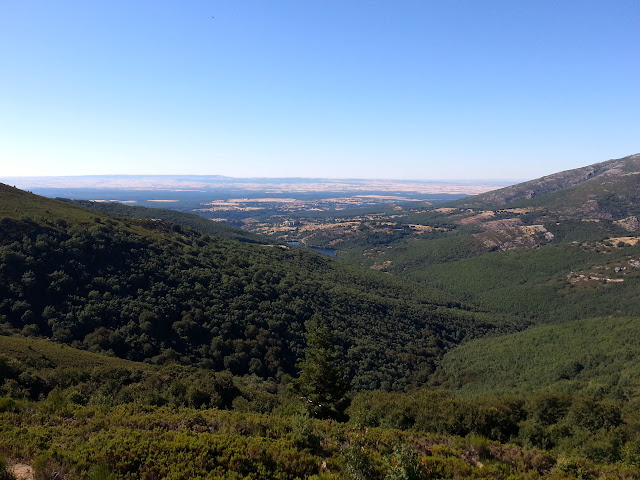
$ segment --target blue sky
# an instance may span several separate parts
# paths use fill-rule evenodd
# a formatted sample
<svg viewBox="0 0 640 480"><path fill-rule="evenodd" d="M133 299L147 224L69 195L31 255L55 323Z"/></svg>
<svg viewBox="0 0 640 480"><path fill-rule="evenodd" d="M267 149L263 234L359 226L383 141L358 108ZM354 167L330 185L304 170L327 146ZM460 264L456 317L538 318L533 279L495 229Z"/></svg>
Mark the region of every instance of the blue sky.
<svg viewBox="0 0 640 480"><path fill-rule="evenodd" d="M444 1L321 1L301 0L169 1L161 0L57 1L3 0L0 4L0 175L169 174L215 174L235 176L425 179L526 179L640 152L640 2L635 0L571 1L456 0Z"/></svg>

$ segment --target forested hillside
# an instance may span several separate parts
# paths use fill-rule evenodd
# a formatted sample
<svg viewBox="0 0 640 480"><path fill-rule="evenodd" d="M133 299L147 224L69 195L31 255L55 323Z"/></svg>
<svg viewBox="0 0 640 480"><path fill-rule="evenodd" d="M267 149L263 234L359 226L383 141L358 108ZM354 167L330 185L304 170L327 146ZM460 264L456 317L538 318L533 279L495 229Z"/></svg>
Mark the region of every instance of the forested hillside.
<svg viewBox="0 0 640 480"><path fill-rule="evenodd" d="M601 317L577 320L555 325L537 327L520 333L476 340L454 349L446 355L442 364L451 388L468 396L483 394L528 394L542 389L556 393L589 395L601 399L609 399L636 402L640 395L640 318Z"/></svg>
<svg viewBox="0 0 640 480"><path fill-rule="evenodd" d="M202 233L228 239L254 243L266 244L270 242L266 239L234 227L193 214L170 209L152 208L137 206L131 206L115 202L99 202L82 200L57 199L77 206L98 212L121 217L144 219L150 219L161 220L192 228Z"/></svg>
<svg viewBox="0 0 640 480"><path fill-rule="evenodd" d="M640 252L638 212L640 184L640 156L635 155L545 177L395 219L395 225L387 227L404 234L380 244L378 234L352 241L340 254L342 258L445 293L478 310L525 319L532 325L525 333L481 339L455 348L447 353L438 374L430 379L460 394L504 394L518 392L529 394L541 389L570 394L581 392L601 398L634 398L639 390L633 372L640 364L628 342L640 314Z"/></svg>
<svg viewBox="0 0 640 480"><path fill-rule="evenodd" d="M0 312L3 332L45 337L74 346L134 360L161 364L171 361L239 375L248 374L274 378L297 374L295 365L305 348L305 323L317 314L332 329L342 365L355 388L399 388L424 382L445 350L462 340L496 330L508 332L523 327L522 323L463 309L450 297L411 287L375 272L363 273L347 265L304 250L242 243L202 234L178 225L156 220L134 220L101 215L61 202L48 200L4 186L0 192L3 236L0 251Z"/></svg>
<svg viewBox="0 0 640 480"><path fill-rule="evenodd" d="M344 259L443 291L480 310L524 317L534 322L556 322L603 315L630 316L640 315L640 303L637 299L640 274L639 222L636 216L640 202L640 155L635 155L549 176L462 200L446 205L394 219L395 224L386 228L403 234L382 242L378 233L352 241L341 253Z"/></svg>

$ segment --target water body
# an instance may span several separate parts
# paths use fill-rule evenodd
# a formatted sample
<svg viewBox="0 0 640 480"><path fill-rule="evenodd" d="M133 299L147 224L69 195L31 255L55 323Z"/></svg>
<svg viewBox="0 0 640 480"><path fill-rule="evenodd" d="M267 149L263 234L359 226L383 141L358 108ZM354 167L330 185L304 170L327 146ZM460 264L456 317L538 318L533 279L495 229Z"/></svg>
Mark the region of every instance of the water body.
<svg viewBox="0 0 640 480"><path fill-rule="evenodd" d="M308 247L315 251L319 253L333 257L337 257L337 255L333 249L326 249L314 247Z"/></svg>
<svg viewBox="0 0 640 480"><path fill-rule="evenodd" d="M337 255L333 249L328 249L313 247L307 247L299 242L295 241L291 242L287 242L287 244L293 246L297 246L311 249L319 253L332 257L337 257Z"/></svg>

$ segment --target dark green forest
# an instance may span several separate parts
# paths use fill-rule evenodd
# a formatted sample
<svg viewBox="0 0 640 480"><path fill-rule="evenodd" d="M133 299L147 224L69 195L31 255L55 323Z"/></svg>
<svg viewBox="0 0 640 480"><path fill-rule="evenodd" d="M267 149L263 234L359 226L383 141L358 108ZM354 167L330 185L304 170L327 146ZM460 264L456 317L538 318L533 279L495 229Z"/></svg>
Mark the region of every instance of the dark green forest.
<svg viewBox="0 0 640 480"><path fill-rule="evenodd" d="M137 206L131 206L116 202L101 202L56 198L59 200L94 211L120 217L161 220L177 224L194 229L204 234L212 235L223 238L261 244L269 243L266 239L242 230L228 226L224 223L212 221L198 215L175 210Z"/></svg>
<svg viewBox="0 0 640 480"><path fill-rule="evenodd" d="M505 190L520 204L492 206L433 208L388 222L364 223L355 236L343 243L337 259L281 244L189 214L113 204L46 199L0 184L0 478L13 478L8 465L23 462L33 467L35 478L147 479L174 478L281 479L631 479L640 478L639 358L638 354L640 243L635 244L634 219L618 219L636 210L619 207L626 195L598 203L605 218L584 217L585 211L566 212L574 191L589 201L589 191L574 185L570 191L545 184L550 200L522 201L519 189ZM430 226L417 232L411 225Z"/></svg>
<svg viewBox="0 0 640 480"><path fill-rule="evenodd" d="M210 236L177 224L153 220L135 220L90 216L90 223L72 223L58 217L40 223L28 216L1 220L4 231L0 253L0 319L3 332L45 337L73 346L133 360L160 364L171 361L239 375L254 374L267 379L296 374L295 366L304 348L305 322L319 314L334 333L341 364L355 389L399 389L424 382L448 347L470 337L482 335L492 330L513 331L518 328L502 319L452 305L445 299L434 298L375 272L362 272L355 268L308 251L242 243Z"/></svg>
<svg viewBox="0 0 640 480"><path fill-rule="evenodd" d="M600 317L576 320L534 328L514 334L481 339L468 343L448 352L441 363L451 388L466 397L473 397L484 394L529 394L543 389L553 393L571 395L587 395L596 399L628 402L634 406L640 392L640 371L637 366L640 361L640 322L637 317Z"/></svg>

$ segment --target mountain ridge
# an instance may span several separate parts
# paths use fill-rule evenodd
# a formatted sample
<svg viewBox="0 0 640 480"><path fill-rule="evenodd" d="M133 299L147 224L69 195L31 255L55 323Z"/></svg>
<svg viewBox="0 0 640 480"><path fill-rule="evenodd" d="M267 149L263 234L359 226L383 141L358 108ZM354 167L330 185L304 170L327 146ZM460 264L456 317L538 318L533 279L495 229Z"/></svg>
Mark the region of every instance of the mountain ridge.
<svg viewBox="0 0 640 480"><path fill-rule="evenodd" d="M640 154L635 154L624 157L609 160L578 168L555 173L535 179L452 202L450 206L473 208L492 208L503 207L551 194L567 188L575 186L604 177L613 177L628 173L640 172Z"/></svg>

